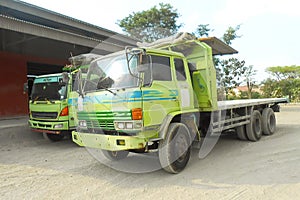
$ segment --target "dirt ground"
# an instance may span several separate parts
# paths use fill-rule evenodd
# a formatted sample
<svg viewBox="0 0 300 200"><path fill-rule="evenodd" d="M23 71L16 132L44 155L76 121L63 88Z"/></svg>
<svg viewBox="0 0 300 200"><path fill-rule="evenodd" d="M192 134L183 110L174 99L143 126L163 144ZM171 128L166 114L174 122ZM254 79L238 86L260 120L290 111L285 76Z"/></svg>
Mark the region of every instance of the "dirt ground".
<svg viewBox="0 0 300 200"><path fill-rule="evenodd" d="M204 159L198 159L198 149L194 150L189 164L184 171L176 175L169 174L162 170L157 170L144 173L128 173L128 166L140 171L157 162L155 155L145 156L138 156L131 154L123 164L126 168L116 170L106 165L117 166L116 163L101 164L87 149L79 147L70 140L53 143L44 140L41 134L32 132L25 126L12 127L0 129L0 199L142 199L282 199L300 199L300 105L295 105L282 106L281 113L276 113L277 119L277 132L273 135L264 137L258 142L247 142L237 140L235 135L228 135L221 137L217 144L210 154Z"/></svg>

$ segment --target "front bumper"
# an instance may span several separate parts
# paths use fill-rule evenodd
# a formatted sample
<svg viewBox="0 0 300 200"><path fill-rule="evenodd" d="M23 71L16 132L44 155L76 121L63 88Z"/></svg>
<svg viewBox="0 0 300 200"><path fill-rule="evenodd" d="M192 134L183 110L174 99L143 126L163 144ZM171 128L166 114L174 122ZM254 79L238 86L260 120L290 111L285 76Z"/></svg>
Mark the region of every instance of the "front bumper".
<svg viewBox="0 0 300 200"><path fill-rule="evenodd" d="M98 134L84 133L73 131L72 134L72 140L77 144L80 146L84 146L94 148L102 149L112 151L128 150L133 149L141 149L145 148L148 140L147 138L142 138L135 136L128 136L110 135Z"/></svg>
<svg viewBox="0 0 300 200"><path fill-rule="evenodd" d="M29 125L33 131L38 132L43 132L55 134L59 134L63 131L69 130L69 125L68 121L56 121L52 122L46 121L28 120Z"/></svg>

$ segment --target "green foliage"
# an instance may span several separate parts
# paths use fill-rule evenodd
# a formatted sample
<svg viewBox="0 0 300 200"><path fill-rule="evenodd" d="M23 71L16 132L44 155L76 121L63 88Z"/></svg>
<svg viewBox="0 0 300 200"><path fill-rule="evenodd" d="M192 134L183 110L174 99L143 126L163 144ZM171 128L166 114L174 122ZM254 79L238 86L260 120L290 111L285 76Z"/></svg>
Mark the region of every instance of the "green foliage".
<svg viewBox="0 0 300 200"><path fill-rule="evenodd" d="M254 85L253 78L256 72L253 68L253 66L245 67L245 60L238 60L237 58L221 59L217 57L214 57L214 63L216 68L217 78L218 83L219 87L224 87L225 94L227 99L234 99L239 98L234 94L230 94L230 91L235 87L239 86L242 82L246 82L248 86L248 98L251 98L252 94L252 89ZM221 39L228 45L232 44L232 41L242 36L238 36L237 32L240 28L240 24L234 28L230 27L226 30ZM199 33L199 26L202 34L208 35L210 29L207 29L208 25L199 25L197 29Z"/></svg>
<svg viewBox="0 0 300 200"><path fill-rule="evenodd" d="M291 66L281 66L271 67L267 68L267 72L268 72L276 79L267 78L263 83L263 91L264 97L286 97L286 96L293 102L299 102L300 98L300 66L296 66L295 65Z"/></svg>
<svg viewBox="0 0 300 200"><path fill-rule="evenodd" d="M208 37L209 33L209 32L213 31L213 30L209 28L209 24L199 24L197 28L196 33L193 34L196 35L198 37L204 37L202 36Z"/></svg>
<svg viewBox="0 0 300 200"><path fill-rule="evenodd" d="M249 99L253 98L252 93L253 95L252 90L255 85L255 81L253 81L254 77L256 74L257 70L253 69L253 65L249 65L251 66L246 67L245 74L244 72L245 81L247 85L248 91L247 90L247 95L248 99Z"/></svg>
<svg viewBox="0 0 300 200"><path fill-rule="evenodd" d="M245 66L245 62L244 60L240 61L236 58L230 58L226 60L221 60L219 65L217 69L217 78L220 84L224 87L226 95L227 97L229 94L230 90L231 90L235 87L239 86L243 81L243 75L245 72L247 68Z"/></svg>
<svg viewBox="0 0 300 200"><path fill-rule="evenodd" d="M227 45L231 45L233 40L237 39L235 38L239 38L242 37L237 35L237 31L240 29L240 25L238 25L234 28L230 26L228 29L227 29L223 35L222 39Z"/></svg>
<svg viewBox="0 0 300 200"><path fill-rule="evenodd" d="M177 25L176 22L179 15L176 10L169 4L160 3L158 8L155 6L147 10L140 12L134 12L127 17L123 19L118 21L117 24L121 27L123 31L129 33L129 35L146 42L151 42L158 39L170 36L176 33L183 24Z"/></svg>
<svg viewBox="0 0 300 200"><path fill-rule="evenodd" d="M240 99L238 95L231 89L227 91L229 92L228 93L226 97L227 100L235 100Z"/></svg>
<svg viewBox="0 0 300 200"><path fill-rule="evenodd" d="M241 92L238 98L241 99L249 99L249 94L247 90L247 92L245 91L241 91ZM255 92L251 91L251 98L254 99L258 99L263 97L259 92Z"/></svg>
<svg viewBox="0 0 300 200"><path fill-rule="evenodd" d="M278 79L279 80L287 79L300 78L300 66L293 65L291 66L281 66L269 67L265 70Z"/></svg>

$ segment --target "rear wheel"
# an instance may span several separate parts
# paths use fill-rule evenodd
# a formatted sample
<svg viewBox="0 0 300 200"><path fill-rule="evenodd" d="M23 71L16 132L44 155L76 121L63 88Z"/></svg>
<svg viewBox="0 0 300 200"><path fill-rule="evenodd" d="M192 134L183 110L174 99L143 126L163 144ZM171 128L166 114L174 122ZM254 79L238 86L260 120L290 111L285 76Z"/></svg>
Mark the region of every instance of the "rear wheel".
<svg viewBox="0 0 300 200"><path fill-rule="evenodd" d="M168 132L164 140L160 141L159 148L159 157L160 163L163 169L168 172L176 174L183 170L186 166L189 160L191 151L191 139L189 131L185 124L181 123L171 123L168 129Z"/></svg>
<svg viewBox="0 0 300 200"><path fill-rule="evenodd" d="M60 134L55 134L47 133L43 132L43 137L47 140L54 142L56 142L62 140L64 137L64 135Z"/></svg>
<svg viewBox="0 0 300 200"><path fill-rule="evenodd" d="M258 110L254 110L251 115L250 119L250 123L246 125L246 132L247 138L251 141L257 141L261 138L262 134L262 117L259 111Z"/></svg>
<svg viewBox="0 0 300 200"><path fill-rule="evenodd" d="M237 126L236 131L238 139L243 140L248 140L246 133L245 126L246 125L243 125L238 127Z"/></svg>
<svg viewBox="0 0 300 200"><path fill-rule="evenodd" d="M121 160L127 157L129 153L128 151L114 151L102 150L103 155L110 160L114 161L119 160Z"/></svg>
<svg viewBox="0 0 300 200"><path fill-rule="evenodd" d="M263 134L266 135L273 135L276 130L276 118L274 112L271 108L265 108L262 113L262 126Z"/></svg>

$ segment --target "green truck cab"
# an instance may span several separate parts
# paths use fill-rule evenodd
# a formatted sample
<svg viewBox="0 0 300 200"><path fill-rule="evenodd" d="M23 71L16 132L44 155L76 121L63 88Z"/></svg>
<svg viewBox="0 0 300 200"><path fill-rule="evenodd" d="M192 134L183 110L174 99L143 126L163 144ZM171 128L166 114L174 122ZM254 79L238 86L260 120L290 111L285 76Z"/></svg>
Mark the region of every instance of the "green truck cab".
<svg viewBox="0 0 300 200"><path fill-rule="evenodd" d="M70 58L72 65L65 66L63 70L68 72L36 76L33 83L30 100L29 101L29 125L34 132L41 132L46 139L53 141L58 141L71 134L71 131L75 129L77 123L76 108L77 104L76 103L78 96L76 79L78 70L80 68L82 73L86 72L89 66L89 62L94 59L101 57L97 55L84 54L76 56Z"/></svg>
<svg viewBox="0 0 300 200"><path fill-rule="evenodd" d="M105 56L92 62L88 71L85 82L79 89L78 108L77 114L78 118L78 125L77 130L72 132L72 140L79 145L102 150L104 156L111 160L118 160L126 158L129 152L144 153L158 151L159 160L162 168L171 173L177 173L184 169L190 157L192 143L197 142L211 130L211 134L220 131L221 123L214 121L215 114L226 113L222 124L223 130L243 127L243 129L239 129L239 134L245 134L244 127L260 125L260 121L251 116L252 110L260 108L261 112L271 104L277 104L277 101L265 101L260 104L256 101L247 103L243 102L232 103L230 107L224 106L217 101L216 71L213 62L212 47L188 34L182 34L171 39L158 41L150 45L143 45L137 48L127 48L123 51ZM253 137L259 129L248 129L247 134L252 135L252 139L260 139ZM268 114L273 115L269 109Z"/></svg>
<svg viewBox="0 0 300 200"><path fill-rule="evenodd" d="M29 113L30 115L29 124L33 131L38 132L42 132L46 138L55 141L61 140L69 131L75 128L75 123L74 118L72 115L73 111L69 110L68 101L68 97L76 95L76 92L72 92L71 84L69 84L69 78L71 82L72 80L67 73L65 74L60 73L56 74L44 75L36 77L34 81L31 95L31 99L29 102ZM67 80L63 80L63 77L67 78Z"/></svg>

